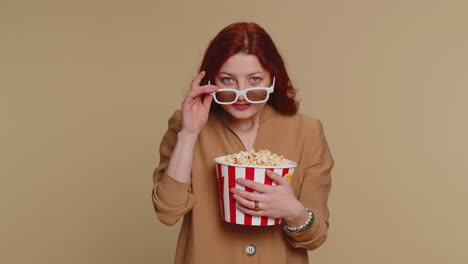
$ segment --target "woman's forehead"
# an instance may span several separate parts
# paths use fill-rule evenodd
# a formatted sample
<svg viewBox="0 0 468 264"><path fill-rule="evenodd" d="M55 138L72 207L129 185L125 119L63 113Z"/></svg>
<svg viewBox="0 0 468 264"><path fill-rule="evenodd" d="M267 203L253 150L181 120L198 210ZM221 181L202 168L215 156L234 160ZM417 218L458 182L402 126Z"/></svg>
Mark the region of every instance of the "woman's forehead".
<svg viewBox="0 0 468 264"><path fill-rule="evenodd" d="M255 74L264 74L268 72L263 68L258 59L255 55L237 54L230 57L221 67L219 71L221 73L225 73L230 75L239 76L245 76Z"/></svg>

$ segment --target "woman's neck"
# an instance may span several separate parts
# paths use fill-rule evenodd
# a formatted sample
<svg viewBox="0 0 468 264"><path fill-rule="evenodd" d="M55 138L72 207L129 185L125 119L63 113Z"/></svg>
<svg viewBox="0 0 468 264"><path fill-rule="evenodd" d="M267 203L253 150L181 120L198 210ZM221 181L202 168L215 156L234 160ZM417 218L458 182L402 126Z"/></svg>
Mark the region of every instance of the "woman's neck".
<svg viewBox="0 0 468 264"><path fill-rule="evenodd" d="M228 125L232 130L244 133L254 130L258 127L260 119L260 113L262 112L258 112L257 114L248 119L235 119L231 118L229 121Z"/></svg>

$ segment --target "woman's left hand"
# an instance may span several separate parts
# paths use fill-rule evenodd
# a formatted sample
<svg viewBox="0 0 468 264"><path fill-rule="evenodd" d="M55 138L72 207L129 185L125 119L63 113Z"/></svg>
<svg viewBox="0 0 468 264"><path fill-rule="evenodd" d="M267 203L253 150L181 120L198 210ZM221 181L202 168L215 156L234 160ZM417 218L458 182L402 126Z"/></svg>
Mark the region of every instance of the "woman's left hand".
<svg viewBox="0 0 468 264"><path fill-rule="evenodd" d="M236 180L237 183L251 189L256 192L250 192L236 188L230 190L233 194L233 198L238 202L238 209L246 214L254 216L263 216L271 218L280 218L285 220L288 224L303 223L307 218L307 214L303 205L296 198L289 181L273 171L267 170L266 175L274 181L278 185L272 186L240 178ZM259 210L256 210L255 202L258 203Z"/></svg>

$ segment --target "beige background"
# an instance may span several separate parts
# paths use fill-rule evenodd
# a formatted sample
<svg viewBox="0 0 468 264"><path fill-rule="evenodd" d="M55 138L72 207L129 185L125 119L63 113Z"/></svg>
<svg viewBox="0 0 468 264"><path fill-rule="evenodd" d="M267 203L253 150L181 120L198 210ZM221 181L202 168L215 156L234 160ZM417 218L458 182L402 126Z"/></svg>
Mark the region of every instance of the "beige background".
<svg viewBox="0 0 468 264"><path fill-rule="evenodd" d="M169 116L180 104L184 92L195 73L208 42L223 26L238 21L256 21L270 33L285 58L291 76L299 91L302 112L320 118L324 123L327 136L336 161L333 190L330 197L331 227L328 241L319 249L310 253L312 263L467 263L468 210L466 189L468 185L468 107L465 102L468 96L468 1L376 1L372 0L283 2L276 4L269 1L110 1L12 1L0 0L0 161L0 263L114 263L171 263L179 227L166 227L156 220L151 202L152 171L159 161L157 150Z"/></svg>

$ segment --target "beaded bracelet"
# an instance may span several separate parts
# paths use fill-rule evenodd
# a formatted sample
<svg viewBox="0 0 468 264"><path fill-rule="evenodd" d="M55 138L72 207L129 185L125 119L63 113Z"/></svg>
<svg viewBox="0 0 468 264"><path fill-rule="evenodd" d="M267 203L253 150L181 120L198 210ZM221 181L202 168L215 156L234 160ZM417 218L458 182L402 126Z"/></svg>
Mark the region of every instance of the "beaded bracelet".
<svg viewBox="0 0 468 264"><path fill-rule="evenodd" d="M292 227L290 226L285 223L283 229L290 234L304 231L310 228L313 224L315 220L315 215L312 211L307 208L305 208L308 214L308 219L304 223L299 226L295 227Z"/></svg>

